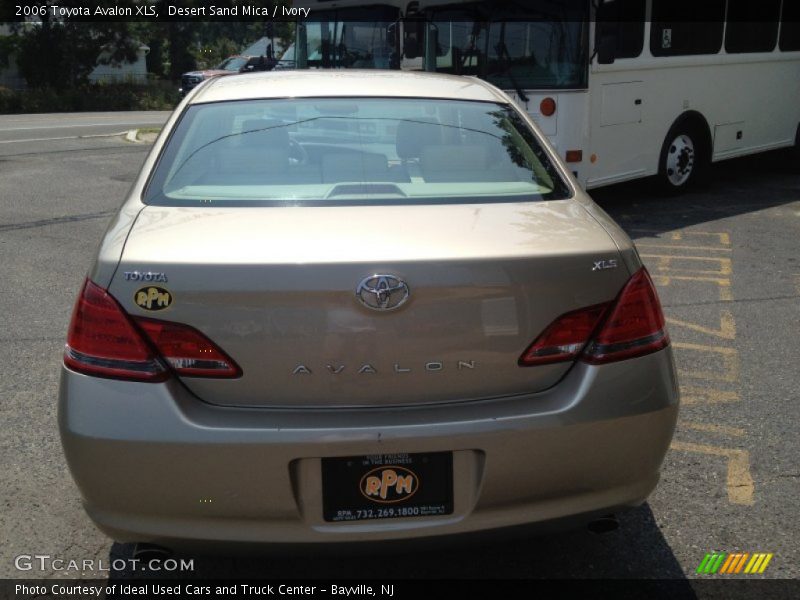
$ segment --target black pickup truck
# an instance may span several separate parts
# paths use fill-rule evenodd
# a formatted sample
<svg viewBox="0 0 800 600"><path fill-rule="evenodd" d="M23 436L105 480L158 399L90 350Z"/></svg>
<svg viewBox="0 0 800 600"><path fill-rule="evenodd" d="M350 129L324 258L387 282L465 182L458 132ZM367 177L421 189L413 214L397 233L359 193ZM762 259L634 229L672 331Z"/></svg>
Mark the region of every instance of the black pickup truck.
<svg viewBox="0 0 800 600"><path fill-rule="evenodd" d="M271 70L277 62L274 58L270 58L263 56L234 55L226 59L221 63L212 69L199 70L183 73L181 77L181 85L180 92L184 95L201 82L208 78L240 73Z"/></svg>

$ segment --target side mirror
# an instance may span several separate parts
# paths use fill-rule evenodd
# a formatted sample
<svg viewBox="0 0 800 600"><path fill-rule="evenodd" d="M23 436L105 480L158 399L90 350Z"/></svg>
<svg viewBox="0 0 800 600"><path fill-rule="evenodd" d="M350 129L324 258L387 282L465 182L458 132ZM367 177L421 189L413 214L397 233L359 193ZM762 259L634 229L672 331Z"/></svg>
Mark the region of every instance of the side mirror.
<svg viewBox="0 0 800 600"><path fill-rule="evenodd" d="M609 31L602 31L597 46L597 50L598 64L613 64L615 61L615 57L617 45L617 37L616 32Z"/></svg>

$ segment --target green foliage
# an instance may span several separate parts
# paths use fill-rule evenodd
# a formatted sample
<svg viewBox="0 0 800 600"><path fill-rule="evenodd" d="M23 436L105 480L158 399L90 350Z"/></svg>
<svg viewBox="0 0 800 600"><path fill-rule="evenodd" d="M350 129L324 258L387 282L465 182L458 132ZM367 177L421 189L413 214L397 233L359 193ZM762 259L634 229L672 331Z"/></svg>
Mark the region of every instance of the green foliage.
<svg viewBox="0 0 800 600"><path fill-rule="evenodd" d="M101 84L91 84L62 90L46 87L15 92L6 88L0 87L0 113L40 113L63 112L99 111L148 110L172 110L181 99L175 85L168 82L152 82L147 85L141 85L125 83Z"/></svg>
<svg viewBox="0 0 800 600"><path fill-rule="evenodd" d="M59 90L87 83L89 75L102 55L103 62L114 64L135 60L137 55L137 44L131 33L131 24L125 21L115 22L82 21L71 19L54 19L48 11L38 22L15 23L12 27L13 34L12 39L20 72L30 87L51 87ZM128 4L133 5L132 0L94 0L97 6L109 7ZM57 3L63 7L77 7L86 4L80 0L64 0Z"/></svg>
<svg viewBox="0 0 800 600"><path fill-rule="evenodd" d="M11 23L11 36L0 37L0 68L7 65L7 57L13 52L21 75L30 88L43 88L42 97L54 90L59 92L88 85L88 77L99 61L116 65L136 60L139 43L144 43L151 49L146 58L148 74L177 81L183 72L214 66L229 56L236 54L263 36L273 37L285 48L293 38L294 24L290 22L273 22L269 20L231 21L162 21L154 20L106 22L68 18L53 18L50 12L40 19ZM217 6L252 4L271 6L275 4L289 4L291 0L214 0ZM93 0L92 7L135 6L138 0ZM86 7L86 0L42 0L41 4L57 4L61 7ZM165 15L172 0L155 0L154 4L159 13ZM182 0L181 7L206 6L205 0Z"/></svg>
<svg viewBox="0 0 800 600"><path fill-rule="evenodd" d="M0 69L9 67L9 59L15 48L15 39L12 37L0 37Z"/></svg>
<svg viewBox="0 0 800 600"><path fill-rule="evenodd" d="M231 55L236 54L240 51L240 46L228 38L218 38L211 43L200 47L196 53L196 60L198 68L205 69L212 68Z"/></svg>
<svg viewBox="0 0 800 600"><path fill-rule="evenodd" d="M9 113L15 113L22 112L20 109L20 100L17 94L8 88L0 86L0 114Z"/></svg>

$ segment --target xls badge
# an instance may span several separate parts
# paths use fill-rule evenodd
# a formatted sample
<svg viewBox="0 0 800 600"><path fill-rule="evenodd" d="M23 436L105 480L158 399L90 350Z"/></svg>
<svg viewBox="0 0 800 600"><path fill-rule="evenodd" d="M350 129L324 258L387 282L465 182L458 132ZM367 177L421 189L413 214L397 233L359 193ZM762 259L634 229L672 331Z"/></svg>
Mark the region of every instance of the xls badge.
<svg viewBox="0 0 800 600"><path fill-rule="evenodd" d="M373 469L363 476L359 485L362 495L368 499L379 503L388 504L405 501L413 496L419 488L419 480L416 474L411 470L401 466L394 465L390 467L384 466Z"/></svg>
<svg viewBox="0 0 800 600"><path fill-rule="evenodd" d="M596 271L617 268L618 266L618 261L615 259L610 259L606 260L601 260L593 261L593 266L592 271Z"/></svg>
<svg viewBox="0 0 800 600"><path fill-rule="evenodd" d="M172 304L173 298L172 294L167 290L161 287L155 286L147 286L136 291L134 295L134 300L137 306L145 310L152 311L159 311L167 308Z"/></svg>

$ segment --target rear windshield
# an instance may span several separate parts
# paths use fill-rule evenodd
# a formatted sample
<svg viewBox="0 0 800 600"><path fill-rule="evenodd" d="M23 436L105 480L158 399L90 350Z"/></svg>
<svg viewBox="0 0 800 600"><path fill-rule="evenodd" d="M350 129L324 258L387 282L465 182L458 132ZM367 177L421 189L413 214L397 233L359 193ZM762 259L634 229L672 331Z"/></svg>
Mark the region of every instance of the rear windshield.
<svg viewBox="0 0 800 600"><path fill-rule="evenodd" d="M227 59L218 65L216 69L220 70L237 71L241 70L246 64L247 60L243 58L239 57L232 57Z"/></svg>
<svg viewBox="0 0 800 600"><path fill-rule="evenodd" d="M532 132L513 109L493 103L426 99L364 98L311 98L221 102L190 106L180 120L159 161L144 198L147 204L170 206L215 205L290 205L417 204L519 202L568 198L570 192Z"/></svg>

